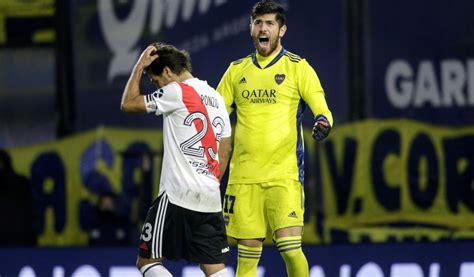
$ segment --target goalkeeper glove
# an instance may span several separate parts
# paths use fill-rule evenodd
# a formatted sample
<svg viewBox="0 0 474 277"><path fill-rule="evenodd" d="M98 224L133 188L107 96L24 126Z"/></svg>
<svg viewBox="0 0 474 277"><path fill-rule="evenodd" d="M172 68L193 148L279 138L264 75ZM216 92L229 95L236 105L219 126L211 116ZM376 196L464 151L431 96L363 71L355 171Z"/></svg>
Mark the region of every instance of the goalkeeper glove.
<svg viewBox="0 0 474 277"><path fill-rule="evenodd" d="M321 115L317 115L315 118L315 122L312 131L312 137L317 141L321 141L326 138L329 134L331 129L331 126L329 122L325 116Z"/></svg>

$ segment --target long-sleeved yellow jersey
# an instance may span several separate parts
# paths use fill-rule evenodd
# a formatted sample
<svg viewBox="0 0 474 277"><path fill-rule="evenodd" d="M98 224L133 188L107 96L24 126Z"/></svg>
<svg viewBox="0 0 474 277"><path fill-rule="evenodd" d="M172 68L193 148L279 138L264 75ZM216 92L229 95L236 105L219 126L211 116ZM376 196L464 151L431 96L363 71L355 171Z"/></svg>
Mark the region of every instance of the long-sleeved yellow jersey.
<svg viewBox="0 0 474 277"><path fill-rule="evenodd" d="M235 127L233 153L230 165L229 183L237 184L269 182L274 180L291 179L303 181L304 151L302 135L302 123L304 108L308 104L314 115L322 114L326 117L332 126L333 122L332 115L326 103L324 90L316 73L306 60L283 49L280 52L269 57L263 57L255 53L231 63L218 85L217 90L224 98L227 110L230 114L235 108L237 112L237 122Z"/></svg>

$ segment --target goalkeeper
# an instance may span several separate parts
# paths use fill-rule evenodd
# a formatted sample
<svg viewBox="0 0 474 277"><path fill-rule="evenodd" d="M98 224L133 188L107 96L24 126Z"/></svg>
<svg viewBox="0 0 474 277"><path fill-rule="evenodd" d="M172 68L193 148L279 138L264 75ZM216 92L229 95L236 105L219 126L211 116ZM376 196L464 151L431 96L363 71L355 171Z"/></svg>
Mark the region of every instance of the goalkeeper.
<svg viewBox="0 0 474 277"><path fill-rule="evenodd" d="M223 211L227 226L227 235L236 239L238 244L238 262L236 276L256 276L257 267L262 251L263 240L267 235L267 226L285 263L288 276L308 276L308 264L301 247L304 207L303 168L304 151L302 133L302 120L306 103L316 117L312 137L318 141L322 140L329 134L333 121L332 115L327 105L323 88L315 71L305 59L284 49L280 43L287 30L285 11L281 4L271 1L261 1L254 5L251 15L250 31L256 52L231 63L221 80L217 89L224 98L227 110L231 114L235 108L237 115L233 155L231 160L229 181L225 195Z"/></svg>

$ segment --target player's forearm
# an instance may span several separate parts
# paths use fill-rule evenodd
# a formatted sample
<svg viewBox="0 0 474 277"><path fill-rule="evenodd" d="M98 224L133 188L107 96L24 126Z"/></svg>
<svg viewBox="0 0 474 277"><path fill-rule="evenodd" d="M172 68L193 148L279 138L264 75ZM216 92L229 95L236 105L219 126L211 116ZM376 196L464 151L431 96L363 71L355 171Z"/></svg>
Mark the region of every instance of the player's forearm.
<svg viewBox="0 0 474 277"><path fill-rule="evenodd" d="M312 98L308 103L314 115L322 115L326 117L326 118L332 127L333 125L333 117L331 112L328 106L326 101L324 92L320 92L312 94Z"/></svg>
<svg viewBox="0 0 474 277"><path fill-rule="evenodd" d="M138 64L134 66L134 67L123 92L121 104L121 110L124 112L131 113L142 112L140 105L141 97L139 85L143 70L143 68Z"/></svg>

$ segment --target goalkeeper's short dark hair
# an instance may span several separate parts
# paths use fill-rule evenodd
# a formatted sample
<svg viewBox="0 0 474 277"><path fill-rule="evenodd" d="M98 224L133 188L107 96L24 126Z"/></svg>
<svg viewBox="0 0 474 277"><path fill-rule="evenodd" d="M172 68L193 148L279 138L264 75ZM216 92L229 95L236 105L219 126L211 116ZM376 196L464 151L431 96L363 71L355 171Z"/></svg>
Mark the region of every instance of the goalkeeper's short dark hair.
<svg viewBox="0 0 474 277"><path fill-rule="evenodd" d="M258 16L266 14L276 14L276 19L279 24L280 27L286 24L286 13L285 9L282 4L272 0L263 0L261 1L256 3L253 7L251 14L251 19L252 21Z"/></svg>
<svg viewBox="0 0 474 277"><path fill-rule="evenodd" d="M154 43L152 44L156 49L155 53L160 56L152 62L145 70L148 74L157 75L161 75L165 67L169 67L172 72L179 75L185 71L191 72L192 70L191 60L189 54L184 50L180 50L173 46L168 44L162 43Z"/></svg>

